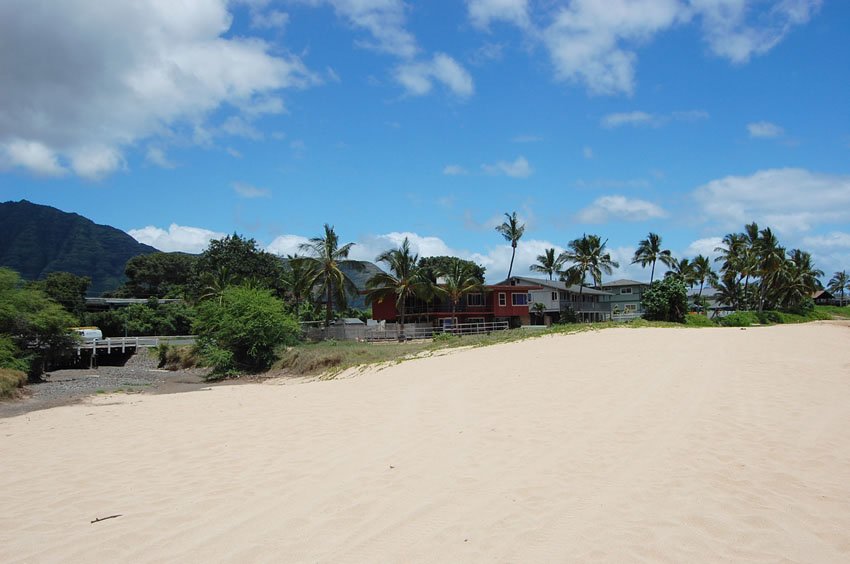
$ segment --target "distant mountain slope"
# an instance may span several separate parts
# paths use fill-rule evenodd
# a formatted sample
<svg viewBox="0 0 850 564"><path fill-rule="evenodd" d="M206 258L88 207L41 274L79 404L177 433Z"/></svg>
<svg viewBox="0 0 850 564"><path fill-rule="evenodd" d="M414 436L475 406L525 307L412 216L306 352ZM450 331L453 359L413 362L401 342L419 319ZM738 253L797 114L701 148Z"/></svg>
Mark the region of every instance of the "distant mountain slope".
<svg viewBox="0 0 850 564"><path fill-rule="evenodd" d="M15 269L27 280L40 279L50 272L63 271L93 278L88 294L97 295L115 289L124 281L124 268L128 259L134 256L155 252L155 248L139 243L126 233L110 226L99 225L82 216L22 200L18 202L0 202L0 265Z"/></svg>

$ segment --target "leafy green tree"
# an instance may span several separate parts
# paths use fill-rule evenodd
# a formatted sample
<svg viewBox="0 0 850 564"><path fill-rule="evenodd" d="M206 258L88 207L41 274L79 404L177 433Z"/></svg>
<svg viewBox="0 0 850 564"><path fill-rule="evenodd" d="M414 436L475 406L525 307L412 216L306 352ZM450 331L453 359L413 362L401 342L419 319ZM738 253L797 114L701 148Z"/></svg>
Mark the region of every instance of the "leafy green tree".
<svg viewBox="0 0 850 564"><path fill-rule="evenodd" d="M670 250L661 248L662 239L660 235L650 232L646 239L641 240L635 253L632 262L634 264L639 264L644 268L651 263L651 271L650 286L654 280L654 273L656 262L661 261L666 267L671 267L676 263Z"/></svg>
<svg viewBox="0 0 850 564"><path fill-rule="evenodd" d="M783 309L799 313L805 313L814 308L814 303L811 297L814 292L823 288L819 278L823 276L823 272L815 267L810 253L797 249L792 249L779 275L780 294L779 299Z"/></svg>
<svg viewBox="0 0 850 564"><path fill-rule="evenodd" d="M647 320L667 321L684 323L688 307L687 289L682 281L675 277L667 277L659 281L654 282L650 288L644 292L641 298L641 302L645 311L644 316Z"/></svg>
<svg viewBox="0 0 850 564"><path fill-rule="evenodd" d="M761 229L753 247L757 257L757 272L759 279L758 311L761 312L765 309L765 305L775 292L779 277L786 260L784 248L780 245L779 241L770 228Z"/></svg>
<svg viewBox="0 0 850 564"><path fill-rule="evenodd" d="M124 285L114 294L119 297L147 298L151 297L164 298L175 298L184 297L187 288L191 283L194 270L199 257L184 253L176 252L170 253L158 252L150 254L137 256L130 259L125 266L125 273L127 280Z"/></svg>
<svg viewBox="0 0 850 564"><path fill-rule="evenodd" d="M534 272L546 274L551 282L555 275L561 275L564 264L564 258L561 254L556 255L556 250L553 248L544 249L544 254L536 256L537 263L530 266L529 270Z"/></svg>
<svg viewBox="0 0 850 564"><path fill-rule="evenodd" d="M469 293L481 290L482 284L473 271L464 261L456 261L449 264L447 269L440 273L442 284L435 286L434 289L436 293L446 296L452 304L451 316L453 324L456 314L457 306L463 296Z"/></svg>
<svg viewBox="0 0 850 564"><path fill-rule="evenodd" d="M54 272L47 275L44 280L31 283L39 289L79 320L85 311L85 298L92 279L66 272Z"/></svg>
<svg viewBox="0 0 850 564"><path fill-rule="evenodd" d="M840 305L845 305L844 296L845 298L845 291L850 291L850 279L846 271L836 271L828 283L828 289L833 295L838 294L840 297Z"/></svg>
<svg viewBox="0 0 850 564"><path fill-rule="evenodd" d="M259 287L279 291L281 282L283 265L276 256L259 248L254 239L247 239L235 233L224 238L210 241L208 248L198 257L193 268L193 294L198 299L207 292L207 288L215 281L220 282L226 276L226 285L237 285L250 282Z"/></svg>
<svg viewBox="0 0 850 564"><path fill-rule="evenodd" d="M701 303L703 289L706 283L713 286L718 281L718 277L711 267L711 262L709 258L701 254L695 257L692 266L693 277L692 279L695 283L699 283L699 289L697 301Z"/></svg>
<svg viewBox="0 0 850 564"><path fill-rule="evenodd" d="M0 267L0 338L7 343L5 356L10 356L18 360L18 367L23 361L27 364L31 376L36 377L40 375L46 363L72 346L75 341L68 329L76 322L75 318L36 287L26 286L16 271ZM8 354L8 342L12 342L13 352Z"/></svg>
<svg viewBox="0 0 850 564"><path fill-rule="evenodd" d="M357 288L353 281L340 269L344 264L358 270L365 268L362 262L347 259L354 243L348 243L339 247L339 239L332 226L324 224L324 236L311 238L308 243L300 244L300 250L308 255L299 260L305 262L311 273L309 287L324 297L326 310L325 321L326 326L331 324L335 304L342 309L346 308L347 294L357 294Z"/></svg>
<svg viewBox="0 0 850 564"><path fill-rule="evenodd" d="M423 273L432 283L436 284L437 280L441 273L451 268L457 262L462 262L482 284L484 283L486 269L472 261L450 256L437 256L433 257L421 257L418 264Z"/></svg>
<svg viewBox="0 0 850 564"><path fill-rule="evenodd" d="M205 300L197 306L194 329L198 336L200 349L207 352L212 359L218 372L240 369L257 370L267 368L274 361L276 349L281 346L296 344L300 336L300 328L296 319L285 311L284 303L273 295L270 290L241 286L224 289L221 300Z"/></svg>
<svg viewBox="0 0 850 564"><path fill-rule="evenodd" d="M387 250L376 257L376 262L387 264L389 272L379 272L372 276L366 283L367 292L366 303L370 304L388 299L393 301L399 314L399 334L398 338L400 342L405 340L404 331L407 301L418 296L424 296L431 289L431 283L418 266L418 255L411 252L408 238L405 238L400 247L396 249Z"/></svg>
<svg viewBox="0 0 850 564"><path fill-rule="evenodd" d="M505 213L506 220L501 224L495 228L506 240L510 242L512 249L512 253L511 260L507 277L510 278L515 257L516 249L519 241L523 235L525 230L525 225L520 223L515 210L513 213Z"/></svg>
<svg viewBox="0 0 850 564"><path fill-rule="evenodd" d="M606 250L607 239L604 243L598 235L589 235L585 234L580 238L573 240L567 245L567 249L560 256L564 264L572 264L560 277L568 286L574 283L579 284L579 300L580 302L588 273L597 286L601 284L603 273L610 275L614 269L619 267L618 262L614 261Z"/></svg>
<svg viewBox="0 0 850 564"><path fill-rule="evenodd" d="M282 276L282 284L285 298L295 311L298 311L305 300L309 301L311 297L311 290L310 286L313 274L311 270L312 263L295 254L296 255L288 255L283 260L284 264Z"/></svg>

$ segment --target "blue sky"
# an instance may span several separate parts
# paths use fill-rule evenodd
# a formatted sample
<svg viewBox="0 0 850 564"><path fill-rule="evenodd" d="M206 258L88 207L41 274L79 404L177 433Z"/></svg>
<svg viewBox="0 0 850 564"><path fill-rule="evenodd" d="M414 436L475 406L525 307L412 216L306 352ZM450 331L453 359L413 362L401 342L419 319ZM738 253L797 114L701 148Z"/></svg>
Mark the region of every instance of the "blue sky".
<svg viewBox="0 0 850 564"><path fill-rule="evenodd" d="M785 246L809 249L827 273L850 267L850 46L847 39L850 5L844 1L796 0L485 0L417 2L394 0L199 0L185 7L163 0L105 4L96 0L8 0L0 8L0 201L24 199L78 213L125 230L162 250L200 251L210 238L235 231L254 238L274 252L287 253L330 222L345 241L356 241L354 256L368 260L408 236L422 255L454 253L483 263L492 282L506 272L511 250L492 228L514 209L527 224L514 271L523 273L545 247L560 248L584 232L601 234L622 266L617 275L649 278L629 260L638 241L655 230L679 258L713 250L718 238L752 220L775 228Z"/></svg>

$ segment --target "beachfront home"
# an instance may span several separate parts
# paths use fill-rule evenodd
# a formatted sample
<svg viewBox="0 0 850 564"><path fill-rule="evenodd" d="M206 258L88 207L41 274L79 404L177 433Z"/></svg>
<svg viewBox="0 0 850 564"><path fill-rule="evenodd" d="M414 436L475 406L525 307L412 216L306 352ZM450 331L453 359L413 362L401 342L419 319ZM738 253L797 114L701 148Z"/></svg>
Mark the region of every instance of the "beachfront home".
<svg viewBox="0 0 850 564"><path fill-rule="evenodd" d="M818 290L811 295L815 303L819 305L830 305L838 302L831 293L826 290Z"/></svg>
<svg viewBox="0 0 850 564"><path fill-rule="evenodd" d="M612 311L616 314L623 316L634 317L638 317L643 315L644 311L641 301L643 293L650 288L650 284L627 279L621 279L603 283L599 289L611 293L610 302Z"/></svg>
<svg viewBox="0 0 850 564"><path fill-rule="evenodd" d="M513 276L499 284L511 287L522 286L537 286L538 289L529 291L530 296L529 309L535 315L535 303L543 304L544 308L542 314L546 325L559 321L563 313L572 310L580 321L602 321L610 319L611 311L610 292L587 287L581 289L576 285L567 287L564 282L521 276Z"/></svg>
<svg viewBox="0 0 850 564"><path fill-rule="evenodd" d="M481 291L467 294L462 297L459 303L454 306L454 317L452 317L453 304L446 296L438 296L429 301L416 298L409 299L406 303L406 323L426 323L436 327L449 327L457 324L484 323L507 321L512 328L531 324L530 293L540 289L540 285L530 284L498 284L484 286ZM376 321L398 322L398 312L394 301L387 299L382 301L375 301L372 305L372 316Z"/></svg>

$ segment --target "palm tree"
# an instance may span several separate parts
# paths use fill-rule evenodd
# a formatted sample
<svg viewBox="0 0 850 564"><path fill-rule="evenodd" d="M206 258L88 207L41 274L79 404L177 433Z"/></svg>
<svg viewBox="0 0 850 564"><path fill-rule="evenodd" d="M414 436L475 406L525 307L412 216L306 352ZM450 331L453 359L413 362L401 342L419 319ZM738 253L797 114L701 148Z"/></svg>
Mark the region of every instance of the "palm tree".
<svg viewBox="0 0 850 564"><path fill-rule="evenodd" d="M563 257L560 255L556 256L556 252L554 248L544 249L544 254L537 256L537 264L530 265L529 270L535 272L547 274L550 281L553 280L553 276L561 274L564 263Z"/></svg>
<svg viewBox="0 0 850 564"><path fill-rule="evenodd" d="M833 277L828 281L828 288L830 292L834 294L838 293L840 296L840 303L843 307L844 303L845 290L850 291L850 278L845 270L834 273Z"/></svg>
<svg viewBox="0 0 850 564"><path fill-rule="evenodd" d="M618 268L619 264L611 259L610 254L605 251L607 240L603 243L598 235L588 235L584 234L581 238L573 240L568 244L567 249L560 256L564 263L569 263L573 265L561 274L561 279L568 286L573 282L579 282L579 301L580 303L587 275L589 272L596 285L601 285L602 273L611 274L614 268Z"/></svg>
<svg viewBox="0 0 850 564"><path fill-rule="evenodd" d="M692 265L693 279L695 283L698 282L700 287L697 299L697 303L701 303L701 295L706 282L713 286L718 280L717 274L712 270L709 258L701 254L694 258Z"/></svg>
<svg viewBox="0 0 850 564"><path fill-rule="evenodd" d="M313 237L306 243L299 245L299 249L309 254L301 259L311 269L309 288L325 296L326 306L325 325L329 326L333 317L334 299L339 304L345 306L347 293L356 293L357 289L352 280L340 268L344 266L349 266L359 270L365 268L361 261L348 260L349 252L354 243L348 243L340 247L339 239L332 226L324 224L324 237Z"/></svg>
<svg viewBox="0 0 850 564"><path fill-rule="evenodd" d="M719 303L734 307L736 311L739 309L740 302L741 286L733 273L725 274L722 279L712 284L716 291L715 298Z"/></svg>
<svg viewBox="0 0 850 564"><path fill-rule="evenodd" d="M819 279L824 273L815 267L810 253L797 249L791 249L789 256L779 274L779 297L784 308L792 310L799 307L805 300L810 298L815 291L823 288Z"/></svg>
<svg viewBox="0 0 850 564"><path fill-rule="evenodd" d="M665 278L669 276L674 276L686 284L689 288L693 288L695 281L694 263L686 258L679 260L675 260L671 270L665 273Z"/></svg>
<svg viewBox="0 0 850 564"><path fill-rule="evenodd" d="M654 273L656 261L660 261L669 268L674 264L674 259L670 250L661 249L661 236L657 234L650 232L647 238L640 241L632 261L633 264L639 264L645 268L647 264L652 264L650 284L651 286L654 279Z"/></svg>
<svg viewBox="0 0 850 564"><path fill-rule="evenodd" d="M468 293L480 290L482 286L480 279L476 276L474 272L465 261L456 260L450 262L439 274L443 283L433 288L436 292L444 295L451 301L451 317L453 326L456 313L457 306L463 296Z"/></svg>
<svg viewBox="0 0 850 564"><path fill-rule="evenodd" d="M510 241L512 248L512 256L507 277L510 278L511 274L518 242L524 233L525 228L524 224L520 225L515 211L511 214L505 213L506 221L495 228L507 241Z"/></svg>
<svg viewBox="0 0 850 564"><path fill-rule="evenodd" d="M769 227L760 231L753 247L757 260L757 273L760 279L759 290L758 311L762 312L770 292L776 284L778 274L785 264L785 249L780 246L778 239Z"/></svg>
<svg viewBox="0 0 850 564"><path fill-rule="evenodd" d="M228 269L226 265L220 265L214 272L206 272L201 279L203 286L202 290L204 293L200 295L200 300L211 298L217 298L220 306L222 303L224 290L229 287L237 284L237 277Z"/></svg>
<svg viewBox="0 0 850 564"><path fill-rule="evenodd" d="M407 300L426 292L430 282L418 265L418 255L411 252L409 240L406 236L400 247L396 249L387 250L376 257L376 262L384 262L388 267L390 272L379 272L372 276L366 283L367 292L366 297L366 303L371 304L375 301L382 301L386 299L393 299L399 315L399 342L404 341L404 330Z"/></svg>
<svg viewBox="0 0 850 564"><path fill-rule="evenodd" d="M297 311L301 304L302 300L310 297L310 285L312 274L310 270L310 263L297 254L293 255L286 255L286 263L282 276L282 285L290 300L293 307Z"/></svg>

